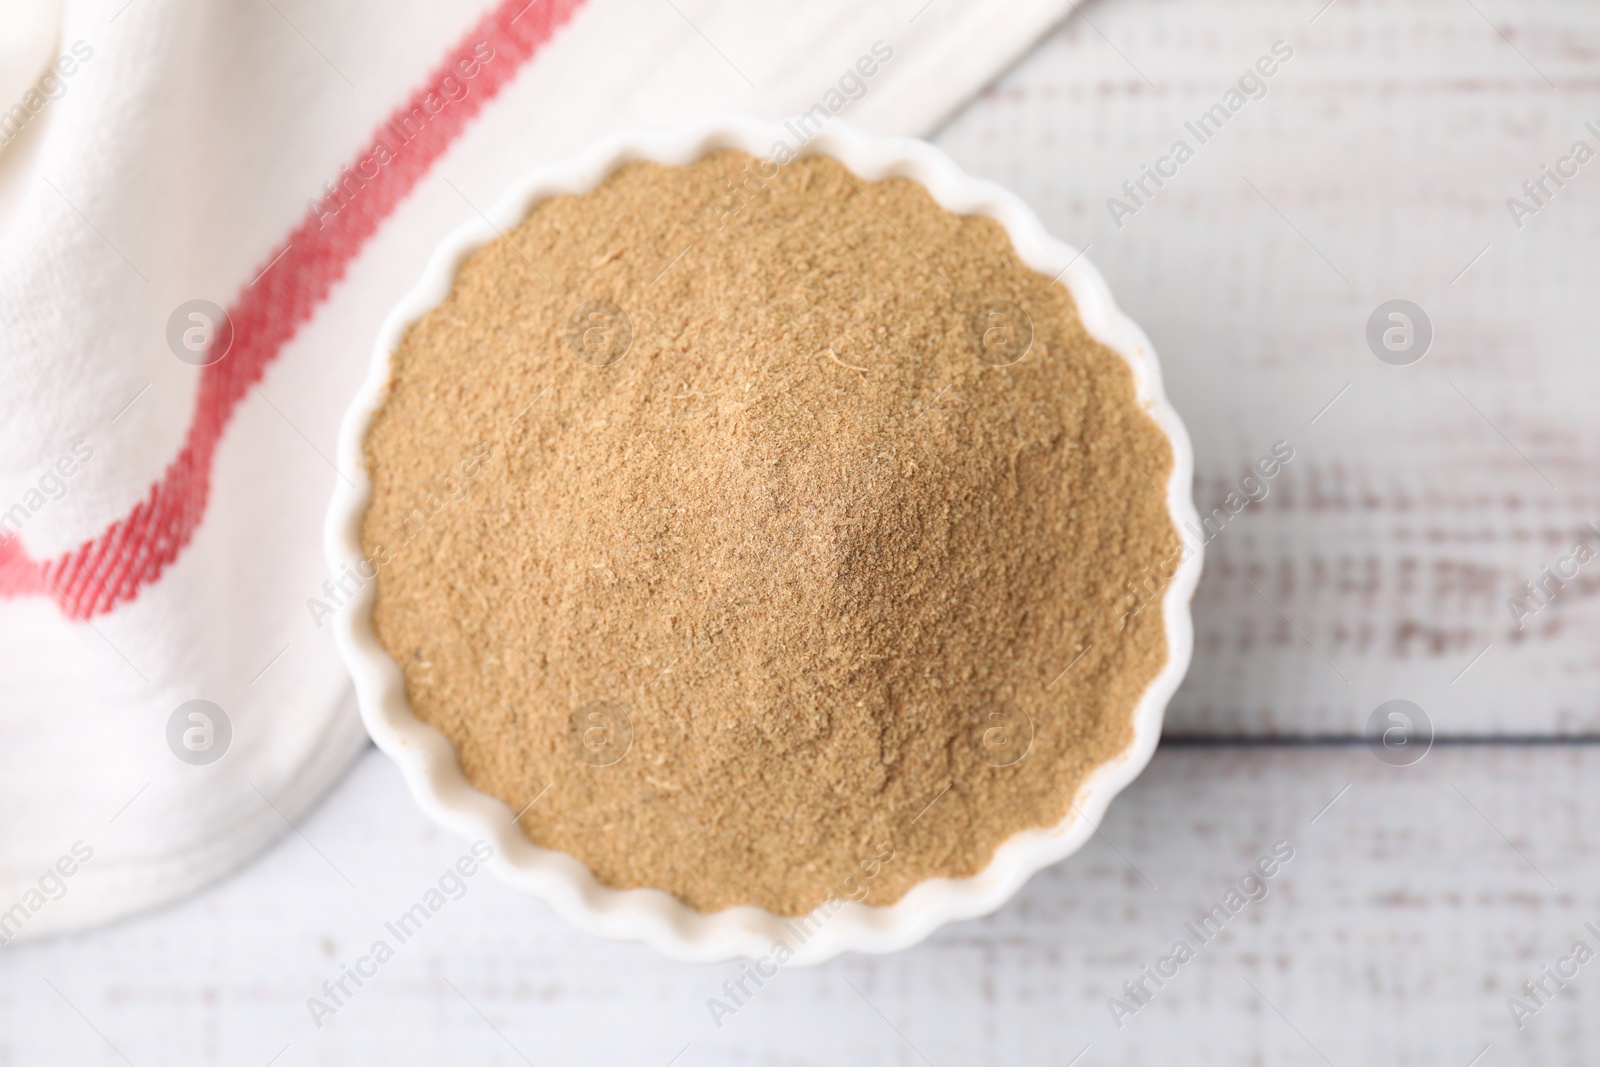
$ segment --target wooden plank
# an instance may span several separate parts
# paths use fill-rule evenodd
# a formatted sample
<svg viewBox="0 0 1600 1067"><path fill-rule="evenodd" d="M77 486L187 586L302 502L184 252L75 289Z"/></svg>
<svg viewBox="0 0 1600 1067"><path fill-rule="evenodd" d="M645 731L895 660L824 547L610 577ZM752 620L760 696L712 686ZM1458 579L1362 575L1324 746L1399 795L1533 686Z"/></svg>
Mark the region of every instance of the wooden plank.
<svg viewBox="0 0 1600 1067"><path fill-rule="evenodd" d="M1164 357L1172 394L1196 438L1203 509L1277 438L1293 441L1298 456L1264 503L1235 518L1215 541L1200 601L1197 665L1168 718L1173 732L1259 735L1357 731L1380 700L1410 696L1451 733L1596 731L1595 576L1586 570L1516 637L1504 601L1599 515L1589 418L1600 375L1588 353L1599 207L1589 166L1519 232L1503 202L1600 114L1600 86L1584 62L1600 44L1600 14L1573 0L1533 6L1475 0L1475 5L1340 0L1307 25L1323 0L1120 0L1092 4L939 137L966 167L1017 188L1064 238L1085 244ZM371 752L328 803L258 863L194 899L101 931L5 949L0 975L0 1063L243 1063L580 1062L701 1063L1069 1063L1214 1063L1584 1063L1600 1037L1600 964L1589 964L1518 1031L1506 1002L1600 923L1600 847L1594 842L1600 745L1444 746L1410 768L1385 767L1361 746L1164 747L1082 854L1039 876L997 916L948 928L912 952L783 973L718 1031L704 1004L738 968L677 966L642 948L596 941L492 882L478 879L319 1031L304 1004L464 850L423 821L389 762ZM1298 50L1281 76L1119 231L1103 203L1279 36ZM1105 1001L1157 960L1279 839L1296 849L1262 901L1250 904L1118 1030ZM1439 330L1433 352L1410 368L1380 365L1361 336L1371 308L1396 295L1423 303Z"/></svg>
<svg viewBox="0 0 1600 1067"><path fill-rule="evenodd" d="M1540 5L1338 2L1309 22L1326 0L1124 0L1091 3L936 138L966 167L1019 191L1059 235L1090 250L1126 309L1150 332L1198 451L1196 499L1203 514L1218 505L1274 440L1290 441L1297 456L1263 501L1231 520L1214 541L1197 605L1197 661L1168 718L1177 734L1357 733L1376 704L1397 696L1418 701L1451 734L1600 733L1600 563L1593 563L1520 629L1506 603L1600 517L1600 365L1593 357L1600 241L1600 161L1585 165L1519 231L1505 203L1580 138L1600 150L1600 83L1588 58L1600 44L1600 8L1574 0ZM1368 315L1393 297L1420 303L1435 327L1431 352L1411 367L1380 363L1364 341ZM1206 144L1186 128L1279 39L1295 53ZM1197 151L1118 229L1106 202L1182 137Z"/></svg>
<svg viewBox="0 0 1600 1067"><path fill-rule="evenodd" d="M1600 817L1600 746L1446 746L1406 769L1383 765L1362 746L1163 748L1083 852L1036 878L997 916L947 928L921 947L887 958L849 957L817 968L782 972L717 1029L705 1004L738 967L676 965L643 948L595 940L487 878L477 878L318 1030L305 1002L355 958L466 849L422 820L388 759L372 751L328 803L252 868L186 903L97 932L10 948L0 975L0 1064L119 1062L106 1040L133 1063L266 1063L287 1045L277 1064L523 1062L666 1064L688 1044L680 1063L904 1063L973 1063L1066 1062L1090 1045L1080 1064L1201 1063L1466 1063L1492 1043L1481 1064L1579 1062L1600 1043L1600 962L1590 963L1518 1032L1505 1001L1582 938L1600 950L1584 922L1600 923L1600 850L1591 831ZM1294 857L1205 945L1190 930L1280 840ZM1106 1002L1181 939L1198 951L1118 1029Z"/></svg>

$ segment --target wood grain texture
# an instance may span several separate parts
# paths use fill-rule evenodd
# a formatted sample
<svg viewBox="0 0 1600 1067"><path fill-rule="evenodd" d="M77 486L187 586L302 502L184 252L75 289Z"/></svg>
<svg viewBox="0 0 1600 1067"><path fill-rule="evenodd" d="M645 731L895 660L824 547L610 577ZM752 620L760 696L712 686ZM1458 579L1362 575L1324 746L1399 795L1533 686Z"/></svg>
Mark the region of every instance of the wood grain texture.
<svg viewBox="0 0 1600 1067"><path fill-rule="evenodd" d="M1519 631L1506 602L1600 515L1599 365L1593 356L1600 231L1600 161L1588 163L1519 231L1505 202L1580 139L1600 150L1600 67L1600 9L1585 3L1514 4L1499 0L1340 0L1309 22L1326 0L1094 0L942 132L937 141L966 167L1019 191L1058 236L1084 246L1162 356L1169 391L1196 442L1196 505L1206 514L1277 439L1291 442L1297 455L1264 501L1234 518L1213 541L1197 605L1196 663L1167 717L1172 734L1306 735L1358 733L1375 705L1396 696L1418 701L1445 733L1473 735L1600 732L1600 563L1592 564ZM1369 314L1392 297L1420 303L1435 326L1431 352L1412 367L1381 364L1363 339ZM1205 145L1185 129L1279 39L1295 53ZM1183 136L1197 153L1118 229L1106 202Z"/></svg>
<svg viewBox="0 0 1600 1067"><path fill-rule="evenodd" d="M1207 509L1274 439L1291 440L1298 454L1264 503L1235 518L1215 541L1199 601L1197 665L1169 715L1169 734L1354 734L1378 701L1404 695L1425 704L1444 733L1597 732L1596 569L1513 636L1504 600L1600 514L1595 492L1594 242L1600 227L1600 162L1592 163L1520 232L1503 203L1600 115L1600 11L1581 3L1338 1L1308 25L1322 0L1095 0L940 135L964 166L1015 187L1063 238L1086 244L1130 312L1152 335L1199 452L1198 502ZM113 927L0 951L0 1064L359 1064L363 1063L954 1064L1583 1064L1600 1048L1600 962L1591 963L1518 1031L1505 1002L1600 922L1600 744L1443 745L1411 769L1383 766L1361 745L1166 745L1082 853L1037 877L997 916L949 927L911 952L783 973L718 1031L704 1005L737 967L676 965L643 948L598 941L481 876L319 1031L304 1004L465 850L422 818L389 761L370 752L330 800L258 863L188 902ZM1281 76L1119 231L1103 201L1280 36L1297 49ZM1296 850L1270 887L1118 1030L1105 1002L1156 960L1279 839ZM1433 351L1411 368L1379 364L1362 340L1367 314L1394 295L1422 303L1438 328Z"/></svg>
<svg viewBox="0 0 1600 1067"><path fill-rule="evenodd" d="M848 957L814 969L781 972L718 1031L705 1004L738 967L677 965L644 948L598 941L480 874L319 1030L305 1002L359 954L466 849L423 821L389 760L372 751L332 799L261 861L196 899L108 929L6 950L0 969L0 1064L105 1064L266 1064L287 1045L277 1064L626 1063L663 1067L688 1044L679 1064L1065 1064L1089 1045L1081 1064L1212 1063L1465 1065L1489 1043L1482 1065L1584 1063L1600 1040L1600 962L1592 963L1518 1032L1505 1000L1568 951L1589 920L1600 926L1598 745L1437 748L1413 768L1389 768L1360 746L1168 748L1113 808L1098 837L1073 859L1038 876L997 916L948 927L919 948L887 958ZM1209 945L1186 931L1280 840L1295 854ZM1106 1002L1185 937L1198 954L1118 1030Z"/></svg>

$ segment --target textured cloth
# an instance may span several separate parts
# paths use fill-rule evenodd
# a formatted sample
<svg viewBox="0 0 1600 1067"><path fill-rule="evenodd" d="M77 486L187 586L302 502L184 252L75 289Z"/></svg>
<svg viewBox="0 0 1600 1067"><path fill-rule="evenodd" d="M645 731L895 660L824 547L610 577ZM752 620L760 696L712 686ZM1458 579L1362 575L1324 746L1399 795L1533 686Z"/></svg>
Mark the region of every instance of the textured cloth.
<svg viewBox="0 0 1600 1067"><path fill-rule="evenodd" d="M493 202L519 175L624 127L674 124L711 110L847 118L876 132L925 133L1068 11L1073 0L756 3L727 0L540 0L394 7L375 3L207 5L196 0L131 0L124 4L0 0L0 328L0 421L0 680L0 941L81 925L166 901L240 865L300 820L366 741L326 620L352 590L346 575L329 575L320 546L337 424L369 362L376 329L447 229ZM856 63L880 42L894 54L866 77Z"/></svg>

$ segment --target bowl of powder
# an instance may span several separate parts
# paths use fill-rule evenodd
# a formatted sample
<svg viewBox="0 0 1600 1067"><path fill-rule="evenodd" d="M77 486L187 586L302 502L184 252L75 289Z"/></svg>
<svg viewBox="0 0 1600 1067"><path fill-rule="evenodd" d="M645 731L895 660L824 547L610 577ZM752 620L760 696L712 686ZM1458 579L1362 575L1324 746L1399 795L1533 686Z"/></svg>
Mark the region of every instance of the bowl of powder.
<svg viewBox="0 0 1600 1067"><path fill-rule="evenodd" d="M800 144L792 127L717 117L680 130L623 135L532 175L447 237L380 331L369 375L344 419L326 541L332 572L360 587L333 619L366 726L432 819L492 851L496 875L587 930L697 961L750 957L757 970L910 946L946 922L993 912L1035 872L1079 849L1155 749L1165 706L1190 662L1199 552L1179 536L1195 519L1189 439L1162 392L1154 351L1083 255L1053 238L1015 195L967 175L926 142L870 136L835 119Z"/></svg>

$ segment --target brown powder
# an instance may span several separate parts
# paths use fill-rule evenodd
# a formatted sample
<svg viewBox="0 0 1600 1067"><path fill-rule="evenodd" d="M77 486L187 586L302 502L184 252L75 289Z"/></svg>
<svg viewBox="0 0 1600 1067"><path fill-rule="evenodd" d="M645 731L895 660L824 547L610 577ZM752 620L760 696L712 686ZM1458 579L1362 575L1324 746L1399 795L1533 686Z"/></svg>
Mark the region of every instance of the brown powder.
<svg viewBox="0 0 1600 1067"><path fill-rule="evenodd" d="M661 887L700 911L747 903L796 915L836 893L888 905L925 878L971 876L1013 832L1059 823L1083 777L1131 742L1131 711L1166 659L1159 610L1124 616L1131 581L1178 550L1161 492L1172 467L1168 441L1137 403L1125 361L1086 335L1067 290L1022 264L996 222L947 213L911 180L865 183L828 158L798 160L760 184L751 156L723 151L686 168L632 163L590 193L543 201L520 226L468 258L447 301L412 327L394 358L391 388L365 445L375 490L362 538L379 569L374 623L381 643L402 667L412 710L452 740L469 781L517 809L532 841L577 857L608 887Z"/></svg>

